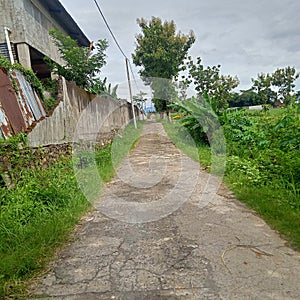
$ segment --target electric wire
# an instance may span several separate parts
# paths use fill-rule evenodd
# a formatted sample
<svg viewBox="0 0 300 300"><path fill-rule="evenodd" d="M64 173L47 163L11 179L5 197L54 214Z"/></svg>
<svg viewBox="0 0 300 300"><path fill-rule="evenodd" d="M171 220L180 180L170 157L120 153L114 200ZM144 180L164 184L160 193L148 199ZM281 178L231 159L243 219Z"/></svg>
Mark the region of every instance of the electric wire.
<svg viewBox="0 0 300 300"><path fill-rule="evenodd" d="M108 23L99 5L97 0L94 0L94 2L107 28L111 35L119 50L126 60L128 61L129 65L130 71L134 80L135 84L137 88L138 91L139 89L137 82L135 78L130 61L124 52L115 36Z"/></svg>
<svg viewBox="0 0 300 300"><path fill-rule="evenodd" d="M115 36L110 27L100 7L97 1L98 0L94 0L94 1L99 12L102 17L103 20L112 37L120 51L125 58L126 59L128 59L124 52L123 51Z"/></svg>

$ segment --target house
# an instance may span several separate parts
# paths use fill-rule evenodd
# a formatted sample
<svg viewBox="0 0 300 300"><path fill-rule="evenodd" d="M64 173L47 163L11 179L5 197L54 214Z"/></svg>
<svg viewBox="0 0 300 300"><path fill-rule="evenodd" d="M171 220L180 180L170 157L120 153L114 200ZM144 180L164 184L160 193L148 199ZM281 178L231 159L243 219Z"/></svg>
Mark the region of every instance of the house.
<svg viewBox="0 0 300 300"><path fill-rule="evenodd" d="M279 108L283 107L283 103L279 100L276 100L273 105L274 107Z"/></svg>
<svg viewBox="0 0 300 300"><path fill-rule="evenodd" d="M59 63L62 63L57 47L53 43L49 34L49 29L57 29L76 40L80 46L89 46L91 43L62 5L58 0L0 0L0 53L10 59L18 61L22 65L27 68L31 68L37 75L41 79L50 77L50 71L47 65L44 61L44 56L48 56L53 60Z"/></svg>

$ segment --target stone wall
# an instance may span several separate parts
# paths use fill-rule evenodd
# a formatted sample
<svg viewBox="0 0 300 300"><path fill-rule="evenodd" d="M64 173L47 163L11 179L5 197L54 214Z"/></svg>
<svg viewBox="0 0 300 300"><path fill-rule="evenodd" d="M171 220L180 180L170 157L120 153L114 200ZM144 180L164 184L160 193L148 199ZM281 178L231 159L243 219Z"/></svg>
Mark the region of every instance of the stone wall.
<svg viewBox="0 0 300 300"><path fill-rule="evenodd" d="M10 189L15 188L14 180L17 180L22 172L27 171L34 169L39 169L44 170L49 166L60 160L64 157L69 157L72 153L72 149L71 144L67 144L51 145L44 147L37 147L33 148L27 147L21 143L19 144L17 148L11 144L7 143L8 144L2 143L0 146L1 155L0 158L0 187L5 186Z"/></svg>
<svg viewBox="0 0 300 300"><path fill-rule="evenodd" d="M74 152L74 144L70 143L54 144L36 147L29 147L23 143L16 145L9 143L0 143L0 187L6 186L9 190L15 188L14 180L17 180L22 172L32 170L44 170L48 167L65 158L68 158L72 156ZM92 145L93 149L97 150L111 143L112 142L116 132L113 131L109 133L99 135L97 143ZM75 145L76 149L80 146L84 148L92 146L84 144L82 145Z"/></svg>

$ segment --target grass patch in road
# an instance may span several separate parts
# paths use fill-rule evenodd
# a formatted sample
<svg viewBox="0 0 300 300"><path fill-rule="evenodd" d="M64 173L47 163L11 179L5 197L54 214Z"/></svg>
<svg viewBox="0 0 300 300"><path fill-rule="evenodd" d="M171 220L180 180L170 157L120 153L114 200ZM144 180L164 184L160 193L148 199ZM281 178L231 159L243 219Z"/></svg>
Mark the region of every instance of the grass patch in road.
<svg viewBox="0 0 300 300"><path fill-rule="evenodd" d="M91 205L83 195L78 185L73 163L71 158L62 158L59 162L49 167L45 170L23 170L15 183L15 189L9 190L2 186L0 190L0 299L27 299L26 292L26 284L42 272L49 261L53 259L55 252L66 243L75 225L86 212L91 209ZM138 131L130 125L113 141L116 145L114 152L114 165L111 159L111 145L101 148L95 153L97 169L104 182L109 181L115 174L115 168L135 145L141 133L143 124L139 123Z"/></svg>

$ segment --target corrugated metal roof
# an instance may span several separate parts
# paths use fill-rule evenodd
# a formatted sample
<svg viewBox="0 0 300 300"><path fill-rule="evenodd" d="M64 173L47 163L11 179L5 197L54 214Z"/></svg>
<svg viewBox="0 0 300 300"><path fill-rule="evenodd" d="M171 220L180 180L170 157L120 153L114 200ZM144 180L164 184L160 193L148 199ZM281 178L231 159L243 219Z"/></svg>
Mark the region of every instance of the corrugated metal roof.
<svg viewBox="0 0 300 300"><path fill-rule="evenodd" d="M15 91L10 80L8 73L0 68L0 100L3 110L4 111L13 131L11 134L16 134L24 131L27 127L20 109Z"/></svg>
<svg viewBox="0 0 300 300"><path fill-rule="evenodd" d="M46 116L46 113L41 103L41 101L37 94L32 87L25 78L20 71L16 71L12 72L12 77L17 80L20 89L18 93L18 97L19 101L21 104L26 110L26 114L31 114L32 111L33 115L33 119L38 120ZM29 106L29 109L26 108Z"/></svg>
<svg viewBox="0 0 300 300"><path fill-rule="evenodd" d="M15 71L11 73L12 79L11 79L8 73L0 68L0 125L1 129L0 136L6 138L11 135L15 135L21 132L25 132L29 130L33 124L45 117L46 113L41 100L22 74L21 72ZM18 87L18 92L15 91L14 86ZM14 79L14 84L10 81Z"/></svg>

